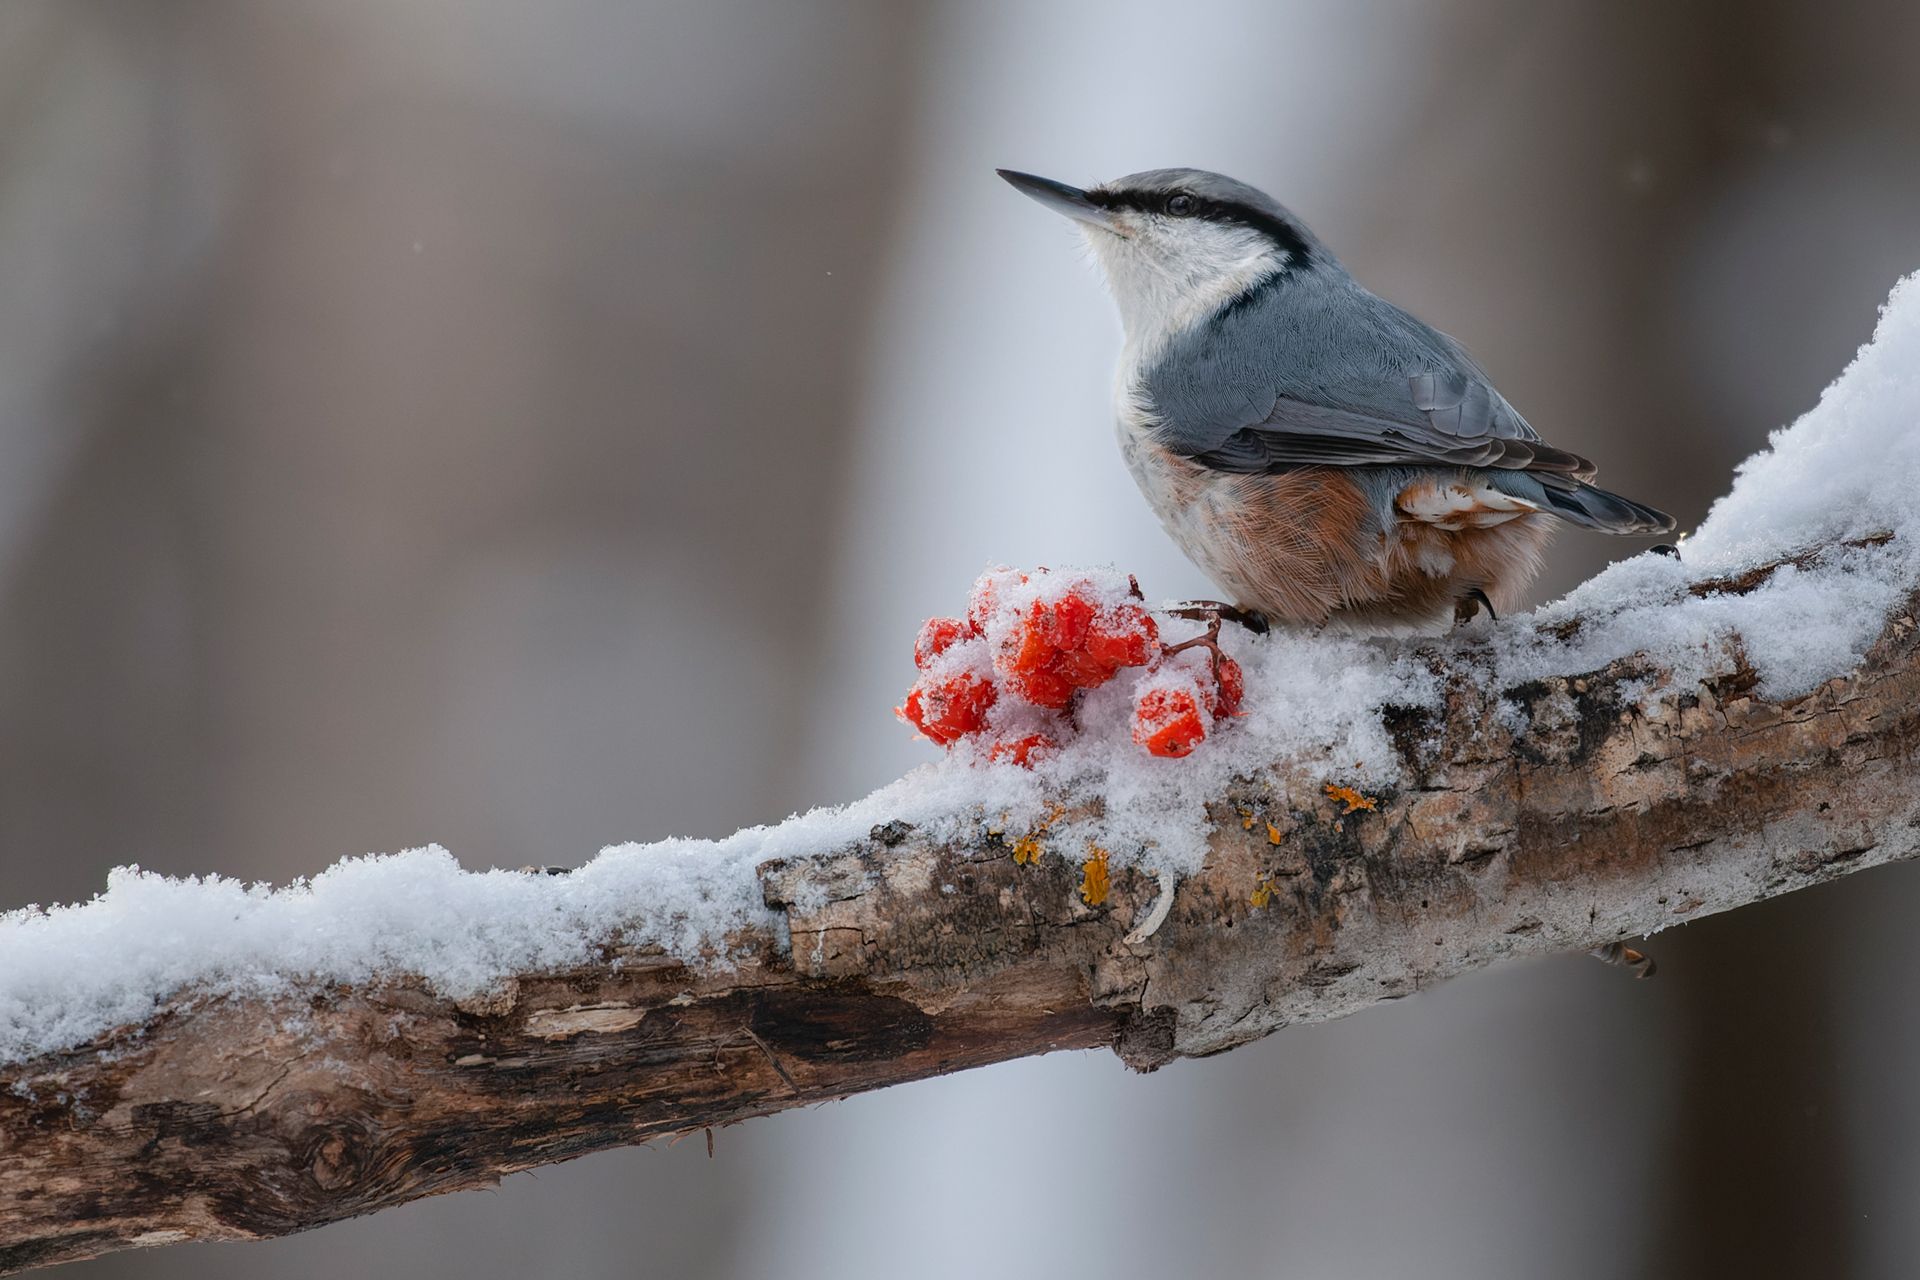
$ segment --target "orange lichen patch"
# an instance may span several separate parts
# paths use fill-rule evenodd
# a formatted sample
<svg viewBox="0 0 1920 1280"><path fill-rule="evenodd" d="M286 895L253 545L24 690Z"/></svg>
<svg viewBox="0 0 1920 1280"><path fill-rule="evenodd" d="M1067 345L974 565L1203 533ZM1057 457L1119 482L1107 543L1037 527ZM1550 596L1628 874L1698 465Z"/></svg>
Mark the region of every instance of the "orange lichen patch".
<svg viewBox="0 0 1920 1280"><path fill-rule="evenodd" d="M1328 783L1324 788L1325 794L1330 798L1344 805L1343 816L1359 810L1377 811L1377 802L1375 798L1367 796L1353 788L1344 785Z"/></svg>
<svg viewBox="0 0 1920 1280"><path fill-rule="evenodd" d="M1243 830L1251 830L1255 822L1255 817L1254 812L1250 809L1241 809L1239 812L1241 813Z"/></svg>
<svg viewBox="0 0 1920 1280"><path fill-rule="evenodd" d="M1270 878L1262 877L1257 883L1250 896L1251 905L1257 909L1262 909L1268 906L1272 902L1275 892L1274 884Z"/></svg>
<svg viewBox="0 0 1920 1280"><path fill-rule="evenodd" d="M1282 834L1278 827L1272 823L1268 823L1266 826L1267 837L1270 844L1275 845L1279 845L1282 841Z"/></svg>
<svg viewBox="0 0 1920 1280"><path fill-rule="evenodd" d="M1082 864L1083 876L1079 892L1082 899L1090 906L1100 906L1108 897L1110 886L1107 851L1097 846L1089 846L1089 856Z"/></svg>
<svg viewBox="0 0 1920 1280"><path fill-rule="evenodd" d="M1015 863L1019 865L1037 865L1043 852L1042 837L1066 812L1065 806L1056 804L1051 806L1045 818L1029 833L1015 839L1012 843L1012 852Z"/></svg>

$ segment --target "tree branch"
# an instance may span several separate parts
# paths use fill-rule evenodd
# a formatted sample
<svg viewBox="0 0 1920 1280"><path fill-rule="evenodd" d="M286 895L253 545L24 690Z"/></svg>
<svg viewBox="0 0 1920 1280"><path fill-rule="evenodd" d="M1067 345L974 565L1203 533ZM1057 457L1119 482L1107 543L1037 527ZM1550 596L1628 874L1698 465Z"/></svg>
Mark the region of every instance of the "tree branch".
<svg viewBox="0 0 1920 1280"><path fill-rule="evenodd" d="M182 991L145 1026L124 1028L83 1048L0 1069L0 1270L14 1270L135 1245L281 1235L605 1148L673 1136L873 1088L1054 1049L1111 1046L1138 1069L1235 1047L1290 1023L1335 1017L1504 957L1592 947L1913 855L1920 844L1920 783L1910 763L1920 725L1920 664L1911 614L1901 613L1855 672L1787 702L1760 698L1751 668L1686 690L1644 655L1577 677L1487 689L1465 650L1432 653L1446 711L1388 713L1403 766L1401 785L1352 810L1309 770L1289 761L1217 798L1208 864L1171 893L1152 873L1116 868L1104 897L1080 850L1049 848L1047 832L985 833L968 844L934 844L905 824L881 825L860 845L762 865L759 880L787 935L737 936L745 957L733 971L699 971L654 951L613 946L591 967L522 975L484 1002L451 1003L406 980L281 997L210 1000ZM1692 589L1744 595L1769 576L1762 570Z"/></svg>

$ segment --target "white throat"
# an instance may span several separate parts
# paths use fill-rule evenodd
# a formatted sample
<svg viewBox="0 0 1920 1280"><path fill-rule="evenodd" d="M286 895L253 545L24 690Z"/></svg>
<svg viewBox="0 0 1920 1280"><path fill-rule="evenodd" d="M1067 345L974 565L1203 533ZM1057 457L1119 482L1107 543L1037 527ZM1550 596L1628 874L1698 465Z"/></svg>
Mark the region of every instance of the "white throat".
<svg viewBox="0 0 1920 1280"><path fill-rule="evenodd" d="M1142 227L1127 236L1089 228L1087 237L1104 269L1121 315L1125 340L1122 371L1134 370L1156 359L1173 339L1285 264L1289 256L1259 232L1226 224L1186 222L1173 242L1164 227Z"/></svg>

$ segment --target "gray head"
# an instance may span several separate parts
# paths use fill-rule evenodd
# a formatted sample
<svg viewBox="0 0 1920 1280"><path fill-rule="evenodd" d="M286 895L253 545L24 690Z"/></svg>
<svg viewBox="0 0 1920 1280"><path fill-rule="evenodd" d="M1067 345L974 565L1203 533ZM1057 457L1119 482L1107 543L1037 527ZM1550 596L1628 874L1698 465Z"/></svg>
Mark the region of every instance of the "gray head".
<svg viewBox="0 0 1920 1280"><path fill-rule="evenodd" d="M1150 344L1204 318L1258 283L1277 274L1338 266L1309 230L1285 208L1263 192L1223 175L1195 169L1163 169L1138 173L1087 189L1005 169L997 171L1015 188L1081 224L1107 276L1132 345Z"/></svg>

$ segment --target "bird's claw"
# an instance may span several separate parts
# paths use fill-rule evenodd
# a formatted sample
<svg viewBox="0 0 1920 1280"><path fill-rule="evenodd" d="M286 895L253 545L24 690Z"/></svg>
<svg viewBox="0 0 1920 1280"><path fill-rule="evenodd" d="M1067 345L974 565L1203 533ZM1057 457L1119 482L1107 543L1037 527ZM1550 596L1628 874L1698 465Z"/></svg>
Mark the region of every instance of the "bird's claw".
<svg viewBox="0 0 1920 1280"><path fill-rule="evenodd" d="M1198 621L1217 623L1232 622L1245 628L1256 635L1266 635L1270 630L1270 622L1261 612L1218 601L1195 600L1184 602L1164 610L1168 615Z"/></svg>
<svg viewBox="0 0 1920 1280"><path fill-rule="evenodd" d="M1470 589L1457 600L1454 609L1454 626L1459 627L1472 622L1483 608L1492 621L1497 623L1500 619L1490 599L1481 588L1475 587Z"/></svg>

